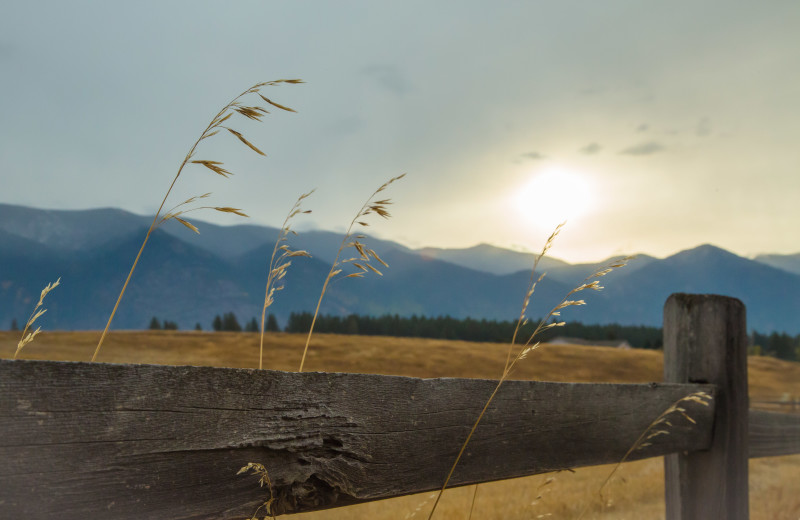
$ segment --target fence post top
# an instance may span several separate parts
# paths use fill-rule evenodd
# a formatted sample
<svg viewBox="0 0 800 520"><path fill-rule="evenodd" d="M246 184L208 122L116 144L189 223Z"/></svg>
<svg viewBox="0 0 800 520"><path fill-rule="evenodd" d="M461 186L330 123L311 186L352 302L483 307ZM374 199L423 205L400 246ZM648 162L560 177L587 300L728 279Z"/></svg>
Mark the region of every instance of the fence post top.
<svg viewBox="0 0 800 520"><path fill-rule="evenodd" d="M691 308L695 306L711 303L715 303L744 308L744 303L738 298L728 296L712 294L678 293L672 293L665 302L665 306L669 306L672 302L682 307Z"/></svg>

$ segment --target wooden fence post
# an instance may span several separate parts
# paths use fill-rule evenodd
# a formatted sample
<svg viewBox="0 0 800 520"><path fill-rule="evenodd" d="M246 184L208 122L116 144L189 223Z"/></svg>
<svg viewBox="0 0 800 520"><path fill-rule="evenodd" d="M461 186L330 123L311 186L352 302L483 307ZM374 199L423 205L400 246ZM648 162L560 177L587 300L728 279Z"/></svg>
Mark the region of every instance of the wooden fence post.
<svg viewBox="0 0 800 520"><path fill-rule="evenodd" d="M673 454L665 457L665 495L667 520L747 520L749 516L748 487L748 405L747 348L745 306L738 299L714 295L672 294L664 306L664 382L687 383L708 383L717 385L716 405L711 448L704 451Z"/></svg>

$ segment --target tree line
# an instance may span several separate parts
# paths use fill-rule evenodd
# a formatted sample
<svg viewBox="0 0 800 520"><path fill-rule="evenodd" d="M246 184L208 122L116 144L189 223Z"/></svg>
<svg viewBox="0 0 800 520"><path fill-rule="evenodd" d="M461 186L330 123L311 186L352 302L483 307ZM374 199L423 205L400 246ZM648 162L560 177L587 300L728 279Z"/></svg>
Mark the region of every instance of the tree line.
<svg viewBox="0 0 800 520"><path fill-rule="evenodd" d="M366 335L383 335L401 337L412 337L461 340L480 342L508 342L512 338L517 322L468 318L461 319L448 316L430 317L413 315L409 317L402 317L398 315L366 316L352 314L347 316L323 315L318 316L315 325L315 331L331 333ZM662 334L660 328L643 326L625 326L617 324L601 325L586 325L579 322L568 322L564 326L549 329L536 336L539 341L547 341L559 336L601 341L610 340L626 341L634 347L641 348L657 349L662 347ZM308 332L313 315L307 312L290 313L285 332ZM518 334L518 338L528 338L534 331L538 322L531 321L524 325Z"/></svg>
<svg viewBox="0 0 800 520"><path fill-rule="evenodd" d="M469 318L459 319L448 316L430 317L420 316L402 317L398 315L366 316L352 314L347 316L323 315L317 317L314 331L341 334L384 335L402 337L416 337L438 339L450 339L481 342L510 342L517 322ZM575 321L542 332L536 337L540 341L546 342L558 337L577 338L589 341L627 341L633 348L658 349L663 348L663 329L659 327L612 324L585 324ZM800 334L793 336L783 333L762 334L754 330L748 337L750 355L765 355L791 361L800 361ZM307 312L290 314L285 332L308 332L313 315ZM534 331L538 321L532 320L521 328L518 337L524 342Z"/></svg>
<svg viewBox="0 0 800 520"><path fill-rule="evenodd" d="M481 342L508 342L513 335L517 322L467 318L461 319L448 316L430 317L413 315L407 318L398 315L368 316L353 314L347 316L327 315L318 315L315 325L315 332L357 335L369 335L447 339ZM569 322L562 327L553 328L538 335L538 340L547 341L562 336L599 341L615 340L626 341L636 348L659 349L662 345L661 328L642 326L625 326L617 324L601 325L586 325L579 322ZM308 312L292 312L289 317L286 325L282 330L273 314L267 316L266 330L272 332L284 331L294 333L306 333L310 328L314 314ZM243 326L232 311L214 317L211 326L212 331L260 332L260 322L254 317ZM162 322L153 316L150 325L151 330L177 330L177 324L166 320ZM529 322L520 329L518 338L528 338L534 331L537 323ZM203 330L198 322L194 330Z"/></svg>
<svg viewBox="0 0 800 520"><path fill-rule="evenodd" d="M222 315L216 315L212 321L211 330L217 332L224 331L239 332L260 332L260 324L254 317L242 327L237 318L233 312L229 312ZM155 315L151 320L148 328L151 330L178 330L178 324L169 320L160 321ZM278 332L280 329L276 317L272 314L268 314L265 325L266 331L273 332ZM200 323L196 323L194 329L199 332L203 330Z"/></svg>
<svg viewBox="0 0 800 520"><path fill-rule="evenodd" d="M508 342L513 337L516 321L506 321L468 318L460 319L448 316L430 317L413 315L409 317L388 314L381 316L365 316L352 314L347 316L321 315L317 317L315 328L316 332L356 335L371 335L459 340L481 342ZM562 327L552 328L540 334L538 340L549 341L558 336L594 341L625 340L634 348L661 349L663 344L661 327L630 326L615 324L585 324L577 322L568 322ZM748 337L750 355L765 355L792 361L800 361L800 334L794 336L776 332L765 334L754 331ZM289 317L286 325L282 330L274 314L268 314L265 327L268 332L280 332L305 333L309 330L313 316L310 312L292 312ZM260 332L260 321L253 317L243 327L232 311L214 317L210 327L212 331ZM179 330L177 322L152 317L149 326L149 330ZM532 334L538 322L531 321L523 326L517 335L523 343ZM10 331L19 331L18 320L12 319ZM203 331L201 324L196 323L194 330Z"/></svg>
<svg viewBox="0 0 800 520"><path fill-rule="evenodd" d="M787 334L774 332L768 335L753 331L749 338L750 347L748 352L753 355L767 355L790 361L800 361L800 334L794 337Z"/></svg>

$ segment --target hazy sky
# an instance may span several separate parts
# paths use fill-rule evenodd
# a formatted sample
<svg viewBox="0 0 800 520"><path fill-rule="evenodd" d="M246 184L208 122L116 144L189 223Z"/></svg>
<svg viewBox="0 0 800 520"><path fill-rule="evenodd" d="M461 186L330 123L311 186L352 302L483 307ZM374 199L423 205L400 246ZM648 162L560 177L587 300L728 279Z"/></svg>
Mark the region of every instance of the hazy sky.
<svg viewBox="0 0 800 520"><path fill-rule="evenodd" d="M388 193L396 202L392 220L375 225L375 234L414 246L466 247L482 242L537 251L559 218L569 221L552 255L572 261L598 260L616 252L644 252L661 256L709 242L741 254L800 252L800 1L709 1L345 2L332 2L4 2L0 22L0 201L43 208L77 209L114 206L140 213L154 212L185 153L219 108L256 81L302 77L306 85L272 87L267 96L298 111L298 115L274 110L261 125L240 118L232 125L269 155L263 159L228 135L218 135L199 149L198 158L222 161L237 175L227 180L197 166L183 172L172 203L211 190L211 203L243 208L257 224L279 225L298 194L318 188L306 206L315 212L301 225L340 230L374 189L394 174L409 174ZM240 224L239 218L198 212L197 219Z"/></svg>

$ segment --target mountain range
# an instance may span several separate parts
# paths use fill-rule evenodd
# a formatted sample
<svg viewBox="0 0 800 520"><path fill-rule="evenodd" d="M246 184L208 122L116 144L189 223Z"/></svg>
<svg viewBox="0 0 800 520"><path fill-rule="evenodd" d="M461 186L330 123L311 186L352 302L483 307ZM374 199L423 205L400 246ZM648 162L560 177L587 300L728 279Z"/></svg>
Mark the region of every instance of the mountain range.
<svg viewBox="0 0 800 520"><path fill-rule="evenodd" d="M7 328L14 318L22 326L37 302L42 287L60 277L61 285L46 298L47 315L39 319L44 329L78 330L103 328L152 218L116 209L70 210L46 210L0 203L0 328ZM268 264L279 229L255 225L221 226L197 221L199 236L173 221L153 232L115 318L114 329L145 329L152 316L176 322L183 329L191 329L198 323L207 330L215 315L233 311L242 321L261 314ZM589 305L565 310L563 319L583 322L661 326L663 301L673 292L716 293L740 298L748 308L748 328L762 332L781 331L800 334L800 255L762 255L750 260L711 245L703 245L660 259L641 254L628 265L602 279L605 290L580 293ZM392 241L367 238L366 243L390 265L381 278L370 273L362 279L341 279L332 283L321 309L321 313L378 315L385 314L467 317L511 320L517 318L535 256L483 244L463 249L412 249ZM308 250L313 257L295 259L270 311L283 323L293 311L314 311L322 284L343 237L338 233L315 230L291 238L291 248ZM545 257L539 267L548 274L537 286L527 314L532 317L542 316L600 264L573 264Z"/></svg>

